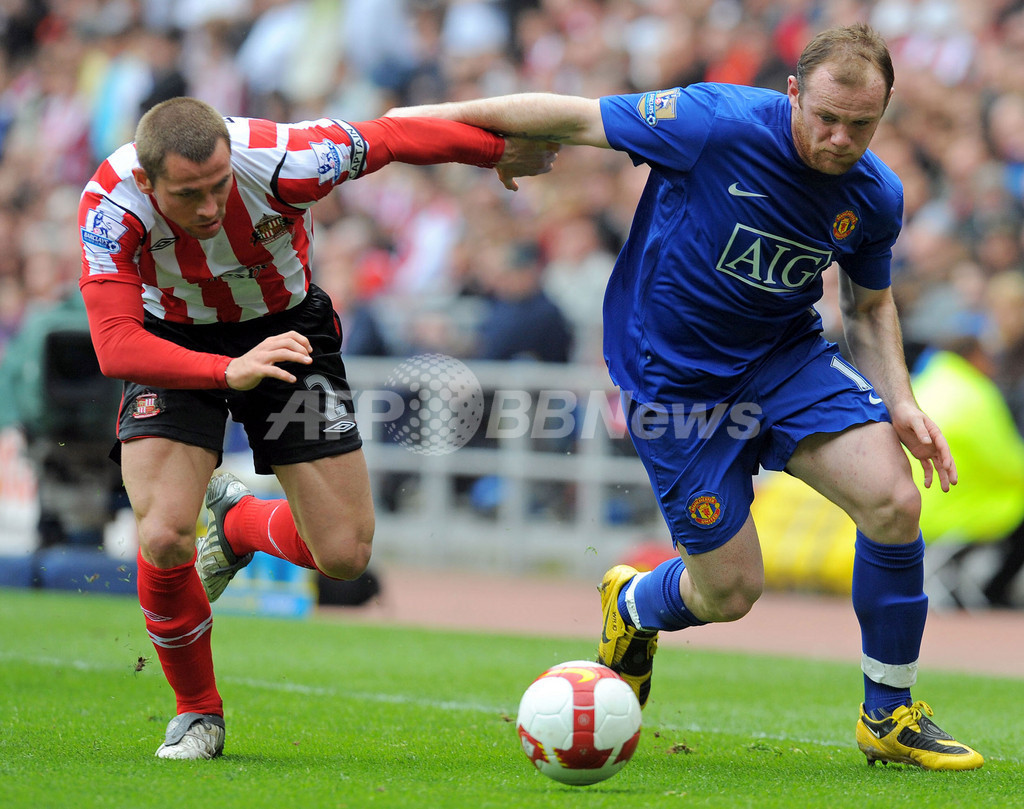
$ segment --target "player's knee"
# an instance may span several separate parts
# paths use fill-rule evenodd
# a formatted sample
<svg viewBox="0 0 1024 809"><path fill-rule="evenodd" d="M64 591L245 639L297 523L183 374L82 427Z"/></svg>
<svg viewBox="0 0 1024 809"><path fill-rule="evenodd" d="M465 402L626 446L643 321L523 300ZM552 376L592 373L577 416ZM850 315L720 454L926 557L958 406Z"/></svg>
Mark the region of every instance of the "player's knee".
<svg viewBox="0 0 1024 809"><path fill-rule="evenodd" d="M733 593L728 599L721 603L719 621L724 622L736 621L748 614L754 604L761 596L762 588L749 588Z"/></svg>
<svg viewBox="0 0 1024 809"><path fill-rule="evenodd" d="M154 518L141 518L138 525L140 548L145 559L158 568L165 569L188 564L194 558L196 537L194 524L188 525L176 526Z"/></svg>
<svg viewBox="0 0 1024 809"><path fill-rule="evenodd" d="M859 528L867 536L875 541L887 543L898 543L912 541L918 534L922 503L920 492L911 477L907 475L881 492L877 500L864 510L857 522Z"/></svg>
<svg viewBox="0 0 1024 809"><path fill-rule="evenodd" d="M920 492L912 478L906 478L894 493L893 502L894 520L906 526L913 528L915 533L921 517L922 501Z"/></svg>
<svg viewBox="0 0 1024 809"><path fill-rule="evenodd" d="M713 593L705 610L705 619L714 622L730 622L738 620L746 615L763 593L764 580L763 575L746 577L735 581L726 589Z"/></svg>
<svg viewBox="0 0 1024 809"><path fill-rule="evenodd" d="M334 579L345 580L355 579L365 571L371 558L374 527L372 522L355 526L349 526L339 532L329 543L325 543L315 555L318 568L326 575Z"/></svg>

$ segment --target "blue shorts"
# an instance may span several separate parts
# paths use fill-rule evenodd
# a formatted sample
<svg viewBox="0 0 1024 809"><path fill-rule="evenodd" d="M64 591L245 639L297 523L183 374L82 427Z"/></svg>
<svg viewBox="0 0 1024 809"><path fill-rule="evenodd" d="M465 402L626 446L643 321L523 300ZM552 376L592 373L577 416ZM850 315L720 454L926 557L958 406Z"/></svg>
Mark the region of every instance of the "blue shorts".
<svg viewBox="0 0 1024 809"><path fill-rule="evenodd" d="M800 440L816 433L836 433L861 423L891 421L888 411L869 383L839 353L836 345L814 335L772 356L741 380L728 400L711 402L695 398L663 403L625 402L630 435L647 472L674 542L693 555L716 549L736 535L746 520L753 500L753 477L760 469L783 470Z"/></svg>

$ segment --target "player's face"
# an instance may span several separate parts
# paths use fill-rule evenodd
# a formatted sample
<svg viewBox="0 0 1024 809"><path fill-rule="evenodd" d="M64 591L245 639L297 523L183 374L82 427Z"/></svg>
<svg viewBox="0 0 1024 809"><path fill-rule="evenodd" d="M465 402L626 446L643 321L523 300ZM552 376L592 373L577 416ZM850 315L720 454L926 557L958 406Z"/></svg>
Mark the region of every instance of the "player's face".
<svg viewBox="0 0 1024 809"><path fill-rule="evenodd" d="M135 169L135 177L141 191L152 196L162 215L182 228L195 239L210 239L222 229L228 197L233 186L233 177L230 160L230 151L226 142L219 141L213 155L205 162L198 164L174 153L166 155L164 173L152 182L141 169Z"/></svg>
<svg viewBox="0 0 1024 809"><path fill-rule="evenodd" d="M879 123L888 101L884 79L879 71L869 68L860 83L851 86L835 81L830 63L823 63L807 77L801 94L794 76L789 76L788 93L792 108L791 123L795 147L802 160L811 168L830 175L840 175L851 169L866 151Z"/></svg>

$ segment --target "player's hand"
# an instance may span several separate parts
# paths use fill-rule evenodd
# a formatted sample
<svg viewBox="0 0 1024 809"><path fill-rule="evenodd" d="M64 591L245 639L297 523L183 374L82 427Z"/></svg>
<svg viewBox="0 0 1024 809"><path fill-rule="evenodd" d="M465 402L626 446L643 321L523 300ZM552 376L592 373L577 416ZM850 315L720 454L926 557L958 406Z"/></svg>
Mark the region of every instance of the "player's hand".
<svg viewBox="0 0 1024 809"><path fill-rule="evenodd" d="M948 492L951 486L956 484L958 479L956 465L947 442L937 424L918 408L912 405L903 405L892 410L893 425L901 441L915 458L919 460L923 467L925 488L930 488L937 473L942 491Z"/></svg>
<svg viewBox="0 0 1024 809"><path fill-rule="evenodd" d="M255 387L265 378L273 378L289 383L297 382L296 377L285 369L280 368L278 364L292 362L304 364L312 363L312 346L306 337L293 330L285 333L269 337L241 356L233 359L227 367L225 376L229 388L241 391L249 390Z"/></svg>
<svg viewBox="0 0 1024 809"><path fill-rule="evenodd" d="M506 137L504 154L495 167L499 178L505 187L513 192L519 189L515 179L516 177L533 176L550 172L560 146L553 142L516 137Z"/></svg>

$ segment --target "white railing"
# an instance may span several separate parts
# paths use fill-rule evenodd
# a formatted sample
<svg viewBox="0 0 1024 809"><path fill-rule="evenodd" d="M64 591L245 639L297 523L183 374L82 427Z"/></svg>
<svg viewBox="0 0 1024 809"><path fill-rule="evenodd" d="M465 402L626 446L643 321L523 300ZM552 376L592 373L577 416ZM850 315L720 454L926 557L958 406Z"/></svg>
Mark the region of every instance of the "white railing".
<svg viewBox="0 0 1024 809"><path fill-rule="evenodd" d="M374 424L367 403L370 392L384 390L399 360L346 357L348 377L354 389L357 414L374 490L378 499L375 557L427 565L497 570L513 573L545 571L597 577L638 544L655 538L669 543L645 473L614 417L615 391L603 366L465 361L485 394L495 396L495 409L478 429L491 437L486 447L468 445L447 454L422 454L388 440L381 424ZM459 487L459 480L482 478L500 481L501 493L490 513L480 509ZM395 476L407 476L404 495L395 499L395 509L391 511L381 498ZM496 413L501 402L513 402L514 419Z"/></svg>

